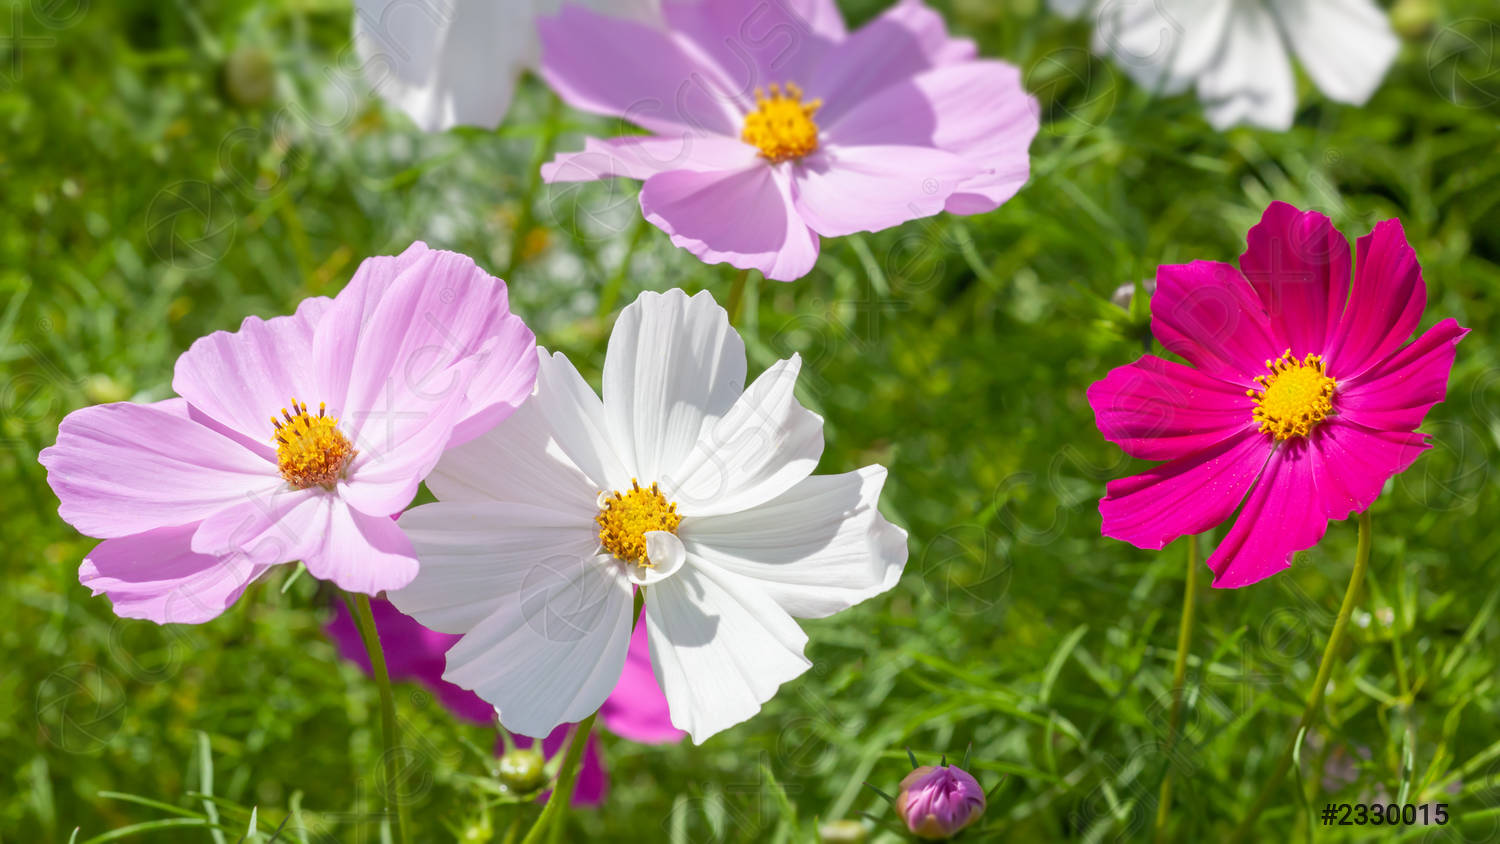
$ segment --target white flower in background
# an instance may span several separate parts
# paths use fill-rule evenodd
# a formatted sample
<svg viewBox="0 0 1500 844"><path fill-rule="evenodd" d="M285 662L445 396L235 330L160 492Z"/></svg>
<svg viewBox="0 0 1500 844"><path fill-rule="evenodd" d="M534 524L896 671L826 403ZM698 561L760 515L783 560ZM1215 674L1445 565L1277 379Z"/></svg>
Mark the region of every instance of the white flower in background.
<svg viewBox="0 0 1500 844"><path fill-rule="evenodd" d="M1296 55L1305 71L1326 96L1340 102L1362 106L1376 90L1396 56L1399 44L1385 13L1371 0L1049 0L1053 10L1072 17L1089 7L1095 16L1093 52L1113 58L1139 85L1171 95L1195 86L1208 120L1217 130L1244 123L1281 131L1291 126L1296 104L1295 82L1288 51Z"/></svg>
<svg viewBox="0 0 1500 844"><path fill-rule="evenodd" d="M416 580L389 596L398 608L434 630L465 635L447 654L446 680L474 691L496 706L505 727L528 736L545 736L561 723L580 721L600 707L621 673L632 630L634 587L643 587L652 665L668 700L672 723L698 741L753 716L782 684L806 671L805 635L793 618L826 617L893 587L908 557L904 531L886 521L876 509L886 470L877 465L841 475L811 475L823 451L822 420L792 396L801 361L797 356L776 363L745 389L745 344L709 294L662 293L644 293L621 313L608 343L601 401L564 355L541 353L536 391L513 415L489 433L447 452L427 482L440 501L412 509L399 519L422 560Z"/></svg>
<svg viewBox="0 0 1500 844"><path fill-rule="evenodd" d="M435 132L461 125L496 128L508 110L520 73L536 66L540 48L535 19L557 12L564 0L355 0L354 39L365 80L380 97L402 109L424 131ZM569 0L604 12L643 21L659 18L660 0Z"/></svg>

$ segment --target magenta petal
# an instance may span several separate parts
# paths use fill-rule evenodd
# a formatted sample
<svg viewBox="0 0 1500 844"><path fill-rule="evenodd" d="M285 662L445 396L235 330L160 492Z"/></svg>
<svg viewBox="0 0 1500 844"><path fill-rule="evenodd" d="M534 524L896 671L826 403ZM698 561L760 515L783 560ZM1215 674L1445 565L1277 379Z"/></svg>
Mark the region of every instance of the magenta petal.
<svg viewBox="0 0 1500 844"><path fill-rule="evenodd" d="M1373 231L1357 241L1355 278L1348 306L1324 356L1329 374L1339 380L1353 379L1401 347L1416 329L1426 305L1426 289L1414 251L1407 242L1399 220L1388 220L1377 224Z"/></svg>
<svg viewBox="0 0 1500 844"><path fill-rule="evenodd" d="M280 483L275 465L218 432L190 420L181 413L182 402L176 400L150 405L119 403L86 407L69 414L61 423L56 443L42 451L39 460L47 470L47 480L60 501L59 515L84 534L103 538L120 537L197 521L244 500L246 496Z"/></svg>
<svg viewBox="0 0 1500 844"><path fill-rule="evenodd" d="M245 442L267 457L274 456L271 419L295 397L316 407L319 401L330 401L327 381L315 365L312 352L315 334L332 303L327 297L305 298L294 314L265 320L248 316L236 332L216 331L195 341L176 361L172 388L200 412L244 436ZM331 397L334 403L343 396Z"/></svg>
<svg viewBox="0 0 1500 844"><path fill-rule="evenodd" d="M825 104L818 116L823 125L833 125L848 111L871 99L883 89L931 68L972 60L977 52L971 40L950 38L941 15L919 2L907 0L893 6L852 34L834 49L824 55L805 84L809 96L823 98Z"/></svg>
<svg viewBox="0 0 1500 844"><path fill-rule="evenodd" d="M646 624L636 622L627 655L618 683L599 711L599 721L610 732L635 742L651 744L680 741L686 734L672 726L666 698L657 681L651 664Z"/></svg>
<svg viewBox="0 0 1500 844"><path fill-rule="evenodd" d="M1441 322L1420 336L1416 341L1366 371L1357 378L1339 385L1336 402L1339 415L1349 420L1371 429L1410 431L1420 425L1429 409L1444 398L1458 342L1469 332L1451 318Z"/></svg>
<svg viewBox="0 0 1500 844"><path fill-rule="evenodd" d="M819 249L818 235L804 223L793 204L788 176L764 162L758 162L741 171L704 173L684 171L663 172L646 180L640 193L640 204L646 219L670 235L672 242L708 263L727 262L736 267L760 270L768 279L792 281L808 273L815 264Z"/></svg>
<svg viewBox="0 0 1500 844"><path fill-rule="evenodd" d="M620 118L653 131L671 135L694 131L737 137L741 128L741 116L731 103L729 81L697 56L690 56L674 35L647 25L599 14L575 5L566 5L557 16L537 21L542 50L541 76L566 103L582 110Z"/></svg>
<svg viewBox="0 0 1500 844"><path fill-rule="evenodd" d="M875 232L910 220L941 213L948 197L967 179L979 174L981 168L951 153L929 147L903 146L840 147L823 149L803 160L793 172L793 191L797 211L804 222L823 237L836 237L858 232Z"/></svg>
<svg viewBox="0 0 1500 844"><path fill-rule="evenodd" d="M1327 520L1343 520L1353 512L1362 512L1375 502L1388 479L1409 467L1429 447L1427 435L1408 432L1371 430L1338 418L1331 418L1320 424L1312 433L1312 473L1317 482L1320 511Z"/></svg>
<svg viewBox="0 0 1500 844"><path fill-rule="evenodd" d="M382 591L399 589L410 583L418 571L418 561L410 540L391 518L365 515L336 500L329 503L326 539L320 549L304 557L308 572L319 579L331 581L345 591L375 595Z"/></svg>
<svg viewBox="0 0 1500 844"><path fill-rule="evenodd" d="M580 182L619 177L644 180L657 173L679 170L706 172L745 169L759 158L756 148L734 137L709 134L689 133L666 136L629 136L604 140L586 138L584 151L559 154L542 168L542 178L549 183Z"/></svg>
<svg viewBox="0 0 1500 844"><path fill-rule="evenodd" d="M1274 202L1267 208L1260 222L1247 234L1248 247L1239 264L1270 316L1272 330L1280 346L1274 351L1279 354L1288 345L1298 359L1310 353L1322 354L1344 310L1350 279L1350 251L1347 241L1326 216L1313 211L1303 212L1284 202Z"/></svg>
<svg viewBox="0 0 1500 844"><path fill-rule="evenodd" d="M1252 432L1152 468L1141 474L1108 483L1106 496L1099 505L1105 535L1128 542L1142 549L1159 549L1180 536L1201 533L1230 517L1265 464L1271 449L1271 437Z"/></svg>
<svg viewBox="0 0 1500 844"><path fill-rule="evenodd" d="M234 557L222 558L194 553L189 544L196 525L161 528L135 535L106 540L91 550L80 568L80 582L98 594L107 594L118 617L146 619L159 623L202 623L218 616L238 599L248 585L267 569Z"/></svg>
<svg viewBox="0 0 1500 844"><path fill-rule="evenodd" d="M371 609L391 680L398 682L417 682L432 692L442 706L456 717L482 726L495 722L495 709L472 692L440 679L445 667L445 654L462 636L434 632L398 610L386 599L371 600ZM334 619L326 626L325 631L335 643L341 656L359 665L367 673L371 672L368 653L344 601L334 601Z"/></svg>
<svg viewBox="0 0 1500 844"><path fill-rule="evenodd" d="M1165 348L1181 356L1198 368L1232 383L1253 387L1253 378L1266 372L1266 359L1278 357L1284 346L1278 347L1272 335L1267 314L1248 283L1235 267L1221 262L1196 261L1183 265L1163 265L1156 272L1157 288L1151 300L1153 333Z"/></svg>
<svg viewBox="0 0 1500 844"><path fill-rule="evenodd" d="M1203 374L1187 366L1148 355L1134 363L1113 369L1105 378L1091 385L1087 392L1099 429L1105 438L1120 445L1129 455L1149 460L1170 460L1196 453L1238 433L1254 432L1258 427L1251 416L1255 405L1244 389Z"/></svg>
<svg viewBox="0 0 1500 844"><path fill-rule="evenodd" d="M1318 487L1320 475L1314 447L1301 438L1282 442L1271 457L1230 531L1208 559L1206 564L1216 574L1212 585L1217 588L1237 588L1257 582L1290 567L1293 553L1313 547L1325 533L1328 521Z"/></svg>

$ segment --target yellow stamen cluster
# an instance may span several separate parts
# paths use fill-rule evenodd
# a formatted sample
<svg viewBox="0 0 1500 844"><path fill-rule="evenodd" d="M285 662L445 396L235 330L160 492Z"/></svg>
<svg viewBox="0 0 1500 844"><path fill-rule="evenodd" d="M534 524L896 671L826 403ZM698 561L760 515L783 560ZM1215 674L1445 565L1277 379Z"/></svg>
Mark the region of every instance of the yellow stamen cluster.
<svg viewBox="0 0 1500 844"><path fill-rule="evenodd" d="M632 479L631 489L623 493L617 491L603 497L600 510L595 520L599 527L599 539L602 546L620 560L649 567L653 564L647 558L645 533L652 531L665 531L674 533L681 522L681 517L676 511L676 504L667 501L655 482L648 488L641 488L637 481Z"/></svg>
<svg viewBox="0 0 1500 844"><path fill-rule="evenodd" d="M270 418L276 429L272 439L277 445L277 460L281 476L295 489L306 489L316 484L330 490L342 476L347 463L357 454L350 442L337 427L338 419L326 415L326 405L321 402L316 416L309 414L308 404L291 400L292 412L285 408L281 409L282 418Z"/></svg>
<svg viewBox="0 0 1500 844"><path fill-rule="evenodd" d="M1260 432L1272 434L1277 441L1299 436L1306 437L1331 411L1336 381L1327 375L1321 357L1310 353L1299 361L1288 348L1279 359L1265 361L1269 373L1255 379L1261 386L1261 390L1247 389L1247 395L1254 399L1253 417L1260 425Z"/></svg>
<svg viewBox="0 0 1500 844"><path fill-rule="evenodd" d="M756 89L757 109L747 115L742 133L742 139L760 150L762 156L773 162L779 162L800 158L816 150L818 146L818 128L812 117L821 105L820 99L803 104L801 88L793 83L787 83L784 90L773 82L769 87L769 97L764 89Z"/></svg>

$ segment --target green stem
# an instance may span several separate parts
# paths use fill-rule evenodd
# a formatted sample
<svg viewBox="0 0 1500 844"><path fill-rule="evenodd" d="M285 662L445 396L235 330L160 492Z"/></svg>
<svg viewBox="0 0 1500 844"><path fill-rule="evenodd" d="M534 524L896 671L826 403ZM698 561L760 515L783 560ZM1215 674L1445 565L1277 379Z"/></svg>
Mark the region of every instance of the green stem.
<svg viewBox="0 0 1500 844"><path fill-rule="evenodd" d="M728 316L728 320L731 325L736 325L742 305L748 277L750 273L749 268L741 271L735 277L727 300L726 309Z"/></svg>
<svg viewBox="0 0 1500 844"><path fill-rule="evenodd" d="M1247 838L1258 816L1265 808L1290 769L1299 740L1314 722L1333 668L1334 656L1341 644L1368 567L1371 543L1370 514L1366 511L1358 515L1358 539L1355 563L1341 607L1322 657L1315 679L1298 726L1271 775L1262 788L1256 800L1237 829L1233 841L1242 841Z"/></svg>
<svg viewBox="0 0 1500 844"><path fill-rule="evenodd" d="M569 808L577 777L579 763L596 717L597 711L580 723L568 746L556 784L541 814L523 840L521 844L540 844L544 841L556 841L561 831L564 817Z"/></svg>
<svg viewBox="0 0 1500 844"><path fill-rule="evenodd" d="M508 281L524 261L528 238L535 226L534 205L542 184L541 169L550 154L561 131L562 102L555 96L550 96L542 134L535 147L529 165L528 181L522 197L516 226L514 231L509 258L500 276Z"/></svg>
<svg viewBox="0 0 1500 844"><path fill-rule="evenodd" d="M397 817L396 842L403 844L408 840L407 831L409 827L408 810L400 794L398 782L400 746L393 694L389 674L373 616L369 596L362 594L353 594L351 604L352 614L369 657L373 676L379 689L384 745L383 756L387 783L385 796L387 807L394 803Z"/></svg>
<svg viewBox="0 0 1500 844"><path fill-rule="evenodd" d="M1189 535L1187 547L1187 570L1173 678L1172 698L1166 747L1166 768L1160 790L1155 825L1155 837L1158 842L1165 841L1172 795L1174 767L1172 761L1182 717L1182 708L1188 656L1194 617L1196 593L1198 585L1198 536Z"/></svg>

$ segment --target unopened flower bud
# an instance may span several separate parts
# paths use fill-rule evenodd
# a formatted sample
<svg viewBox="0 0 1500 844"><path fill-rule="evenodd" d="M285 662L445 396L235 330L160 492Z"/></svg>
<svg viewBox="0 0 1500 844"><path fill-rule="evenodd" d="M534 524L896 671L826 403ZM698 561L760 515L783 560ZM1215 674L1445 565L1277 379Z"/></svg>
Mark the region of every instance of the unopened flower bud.
<svg viewBox="0 0 1500 844"><path fill-rule="evenodd" d="M513 791L522 794L537 790L546 784L545 760L542 754L533 749L515 749L507 752L500 758L498 766L498 777L503 784Z"/></svg>
<svg viewBox="0 0 1500 844"><path fill-rule="evenodd" d="M863 844L867 840L868 832L867 827L860 821L848 819L842 819L824 823L819 826L818 831L820 844Z"/></svg>
<svg viewBox="0 0 1500 844"><path fill-rule="evenodd" d="M234 104L249 108L258 107L270 99L274 91L276 71L269 54L263 49L252 46L243 46L233 51L226 60L223 70L223 84L225 92Z"/></svg>
<svg viewBox="0 0 1500 844"><path fill-rule="evenodd" d="M986 805L984 791L973 776L955 766L922 766L915 769L902 780L895 805L897 811L911 832L921 838L936 840L951 837L974 821L984 812Z"/></svg>

